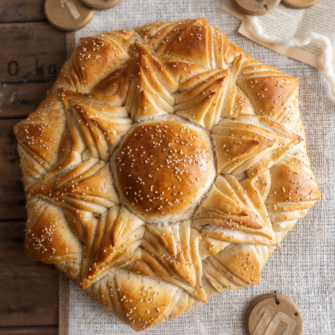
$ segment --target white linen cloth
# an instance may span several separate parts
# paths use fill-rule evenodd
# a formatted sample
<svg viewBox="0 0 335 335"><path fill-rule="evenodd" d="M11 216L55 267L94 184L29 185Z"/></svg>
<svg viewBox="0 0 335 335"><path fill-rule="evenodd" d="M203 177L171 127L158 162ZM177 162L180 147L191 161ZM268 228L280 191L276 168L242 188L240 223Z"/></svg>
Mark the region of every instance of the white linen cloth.
<svg viewBox="0 0 335 335"><path fill-rule="evenodd" d="M207 334L238 335L246 334L244 327L245 313L251 301L259 295L275 291L292 299L300 309L304 320L304 335L333 335L335 331L335 162L335 101L321 71L271 51L245 38L237 33L240 21L221 10L221 0L123 0L118 6L110 10L95 13L93 20L84 29L67 35L68 49L72 52L75 41L76 45L81 37L93 35L103 31L124 28L133 28L148 22L203 17L212 25L219 28L235 43L244 49L257 60L275 66L281 71L300 78L300 110L306 132L308 148L311 164L323 196L314 208L309 211L307 218L300 220L281 244L282 248L275 251L262 272L262 281L260 285L237 291L233 291L210 298L208 304L200 303L176 319L168 321L140 333L144 335L154 334L199 335ZM60 279L59 298L60 335L103 335L136 334L133 330L108 313L61 274Z"/></svg>

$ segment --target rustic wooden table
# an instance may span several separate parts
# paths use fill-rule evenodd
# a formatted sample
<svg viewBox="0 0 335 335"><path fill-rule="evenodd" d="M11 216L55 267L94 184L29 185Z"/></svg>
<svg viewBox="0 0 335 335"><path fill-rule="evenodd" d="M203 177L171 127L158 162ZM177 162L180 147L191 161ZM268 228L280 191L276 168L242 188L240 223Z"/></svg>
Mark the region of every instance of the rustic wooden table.
<svg viewBox="0 0 335 335"><path fill-rule="evenodd" d="M47 23L43 10L44 0L0 0L0 133L0 289L0 334L12 335L17 334L34 334L53 335L58 333L58 273L53 266L40 263L32 263L24 253L23 244L26 214L25 205L25 198L21 181L21 174L16 140L12 130L14 125L33 111L44 98L47 91L51 86L66 59L66 48L65 33L55 29Z"/></svg>

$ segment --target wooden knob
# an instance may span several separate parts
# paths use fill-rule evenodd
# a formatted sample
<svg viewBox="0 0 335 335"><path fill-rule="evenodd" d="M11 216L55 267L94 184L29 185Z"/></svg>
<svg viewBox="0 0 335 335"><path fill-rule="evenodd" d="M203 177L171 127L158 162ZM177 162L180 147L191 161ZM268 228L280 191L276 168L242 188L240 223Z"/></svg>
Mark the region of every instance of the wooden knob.
<svg viewBox="0 0 335 335"><path fill-rule="evenodd" d="M268 13L274 9L276 7L277 7L281 0L232 0L232 2L238 10L239 10L245 14L253 16L259 16L264 15Z"/></svg>
<svg viewBox="0 0 335 335"><path fill-rule="evenodd" d="M287 297L275 293L271 293L260 296L253 301L249 307L246 316L245 322L247 333L249 335L261 334L272 335L276 334L299 335L303 334L303 321L302 316L297 306Z"/></svg>
<svg viewBox="0 0 335 335"><path fill-rule="evenodd" d="M282 3L287 6L294 9L303 9L308 8L314 5L320 1L318 0L282 0Z"/></svg>
<svg viewBox="0 0 335 335"><path fill-rule="evenodd" d="M79 0L45 0L45 14L49 22L54 26L59 29L67 31L72 31L77 30L83 27L90 22L94 15L94 11L86 6Z"/></svg>
<svg viewBox="0 0 335 335"><path fill-rule="evenodd" d="M106 10L114 7L119 4L122 0L81 0L84 4L92 8L100 10Z"/></svg>

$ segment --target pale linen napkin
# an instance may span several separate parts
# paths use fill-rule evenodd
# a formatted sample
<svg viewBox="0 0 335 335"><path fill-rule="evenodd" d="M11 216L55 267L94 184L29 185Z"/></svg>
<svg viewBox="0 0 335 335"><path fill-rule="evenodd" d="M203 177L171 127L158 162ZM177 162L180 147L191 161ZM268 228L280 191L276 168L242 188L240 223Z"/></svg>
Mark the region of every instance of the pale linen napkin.
<svg viewBox="0 0 335 335"><path fill-rule="evenodd" d="M335 331L335 181L334 176L335 159L334 155L335 139L335 103L329 91L329 86L319 70L283 56L254 43L237 33L240 21L221 10L221 0L123 0L120 5L110 10L96 13L89 25L74 34L68 35L68 46L70 51L82 36L93 35L106 30L114 30L120 28L132 28L147 22L205 17L210 24L221 29L224 34L258 60L276 67L280 70L291 75L300 77L300 109L306 132L309 154L323 197L313 209L309 211L307 218L299 221L296 226L281 243L282 248L275 251L262 272L262 281L260 285L237 291L233 291L210 298L207 305L200 303L176 319L168 321L142 332L143 335L151 334L160 335L166 334L191 335L209 334L240 335L245 334L244 325L245 312L251 301L259 295L276 291L291 298L299 307L304 319L304 334L317 335L333 335ZM61 275L59 296L60 316L60 335L101 335L136 334L131 328L122 324Z"/></svg>

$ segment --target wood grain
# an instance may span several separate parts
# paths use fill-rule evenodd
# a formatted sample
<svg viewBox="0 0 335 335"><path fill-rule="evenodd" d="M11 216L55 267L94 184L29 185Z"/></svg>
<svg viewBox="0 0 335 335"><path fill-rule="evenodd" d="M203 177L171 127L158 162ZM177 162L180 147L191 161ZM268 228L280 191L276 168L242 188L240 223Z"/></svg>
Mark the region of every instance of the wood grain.
<svg viewBox="0 0 335 335"><path fill-rule="evenodd" d="M46 18L44 14L44 0L0 0L0 43L1 47L0 72L0 251L0 335L58 335L58 271L52 266L41 263L34 263L29 260L23 249L24 233L26 215L25 204L25 198L21 181L21 174L17 149L17 143L12 130L14 125L34 110L44 98L47 91L53 83L66 59L66 36L64 32L58 31L46 22Z"/></svg>
<svg viewBox="0 0 335 335"><path fill-rule="evenodd" d="M4 24L0 25L0 43L2 50L0 61L0 83L12 82L50 81L54 81L66 59L66 42L64 32L59 31L46 22L34 22L32 23L24 23Z"/></svg>
<svg viewBox="0 0 335 335"><path fill-rule="evenodd" d="M0 84L0 119L5 118L22 118L26 117L37 108L41 101L45 98L47 90L52 86L52 82L30 82L28 83L6 83Z"/></svg>
<svg viewBox="0 0 335 335"><path fill-rule="evenodd" d="M44 326L57 325L58 321L58 271L54 266L41 263L34 263L29 260L24 251L23 247L25 223L24 221L16 221L14 222L0 222L0 284L0 327L17 326L29 326L42 325Z"/></svg>
<svg viewBox="0 0 335 335"><path fill-rule="evenodd" d="M283 0L282 3L286 6L295 9L305 9L313 6L321 0Z"/></svg>
<svg viewBox="0 0 335 335"><path fill-rule="evenodd" d="M81 0L84 4L92 8L94 8L100 10L105 10L110 9L118 5L122 0L104 0L103 2L100 0Z"/></svg>
<svg viewBox="0 0 335 335"><path fill-rule="evenodd" d="M0 123L0 220L11 220L26 219L25 201L25 197L21 180L22 174L19 162L19 156L17 152L17 142L13 132L13 126L20 121L11 119L9 120L1 120Z"/></svg>
<svg viewBox="0 0 335 335"><path fill-rule="evenodd" d="M50 327L23 327L15 328L17 327L11 328L0 328L0 335L58 335L58 328L57 326L54 326Z"/></svg>
<svg viewBox="0 0 335 335"><path fill-rule="evenodd" d="M259 0L255 1L245 0L232 0L232 2L238 10L245 14L253 16L259 16L264 15L268 13L278 6L281 0Z"/></svg>
<svg viewBox="0 0 335 335"><path fill-rule="evenodd" d="M0 23L18 22L22 22L41 21L46 20L44 13L44 0L0 0Z"/></svg>
<svg viewBox="0 0 335 335"><path fill-rule="evenodd" d="M303 331L303 321L302 316L297 306L288 297L274 293L269 293L257 297L250 305L246 313L245 324L248 335L255 334L283 334L285 333L293 335L302 335Z"/></svg>

